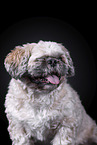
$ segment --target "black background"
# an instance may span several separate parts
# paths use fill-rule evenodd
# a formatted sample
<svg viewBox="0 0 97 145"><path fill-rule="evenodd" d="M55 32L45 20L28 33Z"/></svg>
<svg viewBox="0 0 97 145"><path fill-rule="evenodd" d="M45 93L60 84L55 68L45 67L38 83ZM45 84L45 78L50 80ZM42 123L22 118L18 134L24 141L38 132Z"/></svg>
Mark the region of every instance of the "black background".
<svg viewBox="0 0 97 145"><path fill-rule="evenodd" d="M96 83L97 79L96 74L97 67L96 58L97 60L96 53L96 39L97 29L96 14L97 12L95 8L95 5L89 5L91 6L81 7L74 11L74 9L72 10L69 6L68 10L63 9L63 11L59 13L58 10L54 13L45 14L45 12L42 13L44 14L38 15L34 15L32 11L28 14L24 11L22 11L18 13L18 8L13 13L12 9L10 13L10 11L6 11L6 14L1 15L0 32L0 69L1 67L0 76L0 83L1 81L0 90L0 139L2 143L2 140L4 145L7 142L8 145L12 145L11 144L7 130L8 123L4 112L4 106L5 96L7 92L8 82L9 84L10 77L4 68L3 61L4 63L4 59L11 49L12 49L17 45L21 45L25 43L32 42L37 42L40 40L55 41L63 44L69 50L73 60L75 68L75 74L76 74L73 78L69 78L69 82L72 86L78 93L87 112L93 119L97 121L97 115L96 94L97 96L96 87ZM39 9L38 12L40 12Z"/></svg>

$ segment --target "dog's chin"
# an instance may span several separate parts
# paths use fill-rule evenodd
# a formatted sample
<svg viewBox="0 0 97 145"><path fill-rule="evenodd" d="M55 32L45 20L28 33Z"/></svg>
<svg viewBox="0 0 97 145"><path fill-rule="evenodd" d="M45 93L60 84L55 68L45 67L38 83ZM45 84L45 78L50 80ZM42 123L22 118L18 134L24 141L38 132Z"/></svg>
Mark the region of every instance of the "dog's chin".
<svg viewBox="0 0 97 145"><path fill-rule="evenodd" d="M65 77L66 76L60 76L53 74L50 75L49 73L48 75L44 77L42 76L37 77L33 77L30 75L23 76L21 80L25 83L26 83L27 86L33 89L35 90L33 91L40 93L38 92L43 93L48 93L54 90L55 89L64 81Z"/></svg>

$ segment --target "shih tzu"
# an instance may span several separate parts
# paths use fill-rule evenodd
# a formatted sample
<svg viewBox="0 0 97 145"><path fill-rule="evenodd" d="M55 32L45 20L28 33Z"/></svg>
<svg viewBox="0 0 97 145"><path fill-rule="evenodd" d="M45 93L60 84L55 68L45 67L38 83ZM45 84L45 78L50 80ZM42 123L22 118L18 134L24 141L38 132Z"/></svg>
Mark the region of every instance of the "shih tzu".
<svg viewBox="0 0 97 145"><path fill-rule="evenodd" d="M40 41L37 43L32 43L21 46L18 46L8 54L5 60L5 67L6 69L12 77L9 86L8 92L6 98L5 104L7 117L9 121L9 125L8 129L10 136L13 145L34 145L38 141L49 143L53 145L77 145L81 144L88 145L92 142L97 143L97 128L96 124L86 113L82 105L78 95L74 89L67 83L67 78L74 75L74 69L72 60L68 51L64 46L60 44L55 42Z"/></svg>

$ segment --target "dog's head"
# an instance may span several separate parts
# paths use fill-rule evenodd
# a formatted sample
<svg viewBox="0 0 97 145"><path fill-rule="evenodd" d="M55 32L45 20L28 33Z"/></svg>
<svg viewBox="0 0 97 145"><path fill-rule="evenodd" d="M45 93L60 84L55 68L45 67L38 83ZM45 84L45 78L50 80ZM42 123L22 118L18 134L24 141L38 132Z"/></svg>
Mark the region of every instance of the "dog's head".
<svg viewBox="0 0 97 145"><path fill-rule="evenodd" d="M40 90L48 90L50 91L54 89L59 86L65 78L74 75L74 70L73 63L68 51L67 50L64 46L55 42L49 42L39 41L38 43L34 43L23 45L23 47L19 46L15 48L12 52L8 54L5 60L5 67L6 69L12 77L16 79L20 79L26 83L31 87Z"/></svg>

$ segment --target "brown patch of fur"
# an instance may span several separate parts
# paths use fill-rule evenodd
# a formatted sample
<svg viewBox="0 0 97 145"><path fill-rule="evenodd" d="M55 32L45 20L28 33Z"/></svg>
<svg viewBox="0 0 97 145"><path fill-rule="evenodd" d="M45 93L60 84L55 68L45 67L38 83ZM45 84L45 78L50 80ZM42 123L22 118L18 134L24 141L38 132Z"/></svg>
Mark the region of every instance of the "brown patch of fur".
<svg viewBox="0 0 97 145"><path fill-rule="evenodd" d="M5 63L12 64L16 65L14 66L17 67L19 63L21 58L23 55L25 51L24 49L16 48L15 49L11 51L12 52L8 54L5 60Z"/></svg>

